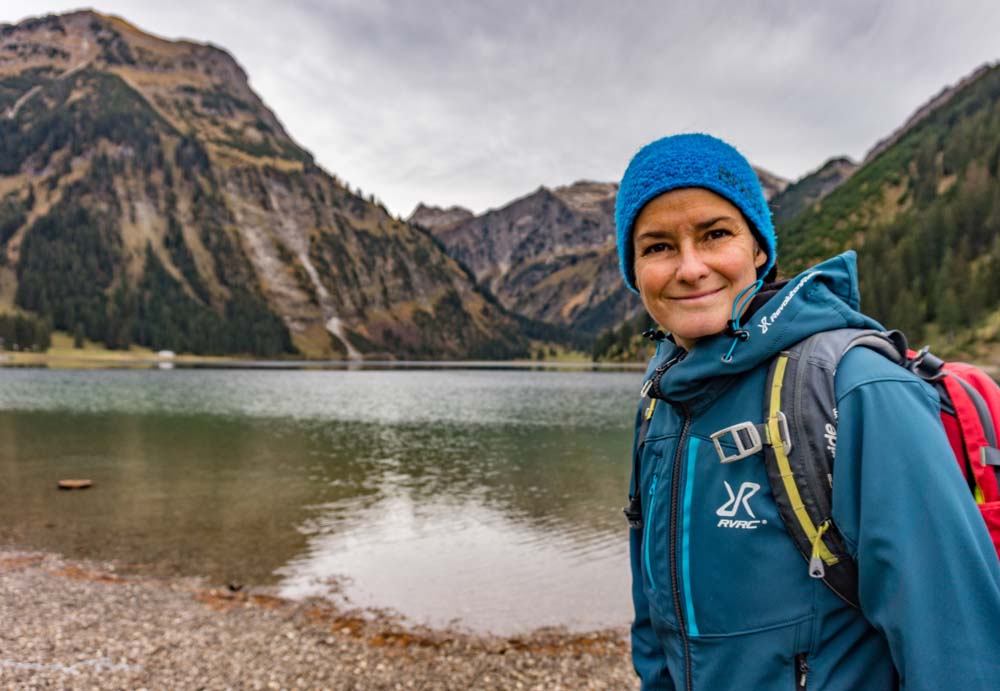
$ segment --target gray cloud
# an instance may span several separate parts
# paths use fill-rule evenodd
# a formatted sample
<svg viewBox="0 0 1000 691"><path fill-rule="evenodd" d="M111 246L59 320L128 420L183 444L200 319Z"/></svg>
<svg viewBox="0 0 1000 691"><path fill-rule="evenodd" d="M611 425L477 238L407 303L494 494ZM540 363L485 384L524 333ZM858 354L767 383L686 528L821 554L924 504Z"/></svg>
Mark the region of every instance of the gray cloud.
<svg viewBox="0 0 1000 691"><path fill-rule="evenodd" d="M839 153L858 158L937 91L999 55L993 43L1000 32L1000 3L852 2L825 3L749 2L599 2L595 0L514 2L442 0L295 0L282 4L253 0L156 4L127 0L107 0L96 9L123 16L144 29L163 36L210 41L227 49L245 66L252 83L298 141L339 177L382 198L394 212L405 214L419 201L444 205L462 204L480 212L545 185L564 184L580 178L616 180L634 151L651 138L678 131L704 130L731 140L757 164L786 177L795 178ZM40 13L37 3L9 0L0 7L2 22ZM62 12L73 5L52 1L45 9Z"/></svg>

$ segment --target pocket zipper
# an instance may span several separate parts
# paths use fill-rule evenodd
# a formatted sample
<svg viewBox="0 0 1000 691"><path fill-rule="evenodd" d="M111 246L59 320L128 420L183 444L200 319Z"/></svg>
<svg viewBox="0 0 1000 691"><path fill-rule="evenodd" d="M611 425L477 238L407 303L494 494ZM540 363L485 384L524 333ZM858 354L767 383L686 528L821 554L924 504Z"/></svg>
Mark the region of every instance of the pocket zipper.
<svg viewBox="0 0 1000 691"><path fill-rule="evenodd" d="M646 515L643 539L643 558L647 575L649 579L650 589L655 592L656 587L651 566L649 541L650 542L653 526L653 522L655 503L655 495L657 480L657 476L655 473L652 478L649 494L649 501Z"/></svg>
<svg viewBox="0 0 1000 691"><path fill-rule="evenodd" d="M809 669L806 653L800 653L795 655L794 662L796 685L796 691L805 691L807 687L807 680Z"/></svg>

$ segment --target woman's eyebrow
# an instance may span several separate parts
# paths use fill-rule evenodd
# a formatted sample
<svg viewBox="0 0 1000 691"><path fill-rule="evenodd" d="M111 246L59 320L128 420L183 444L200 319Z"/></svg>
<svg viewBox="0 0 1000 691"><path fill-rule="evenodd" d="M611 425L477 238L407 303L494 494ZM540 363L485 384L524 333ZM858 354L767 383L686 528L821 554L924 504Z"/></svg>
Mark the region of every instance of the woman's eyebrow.
<svg viewBox="0 0 1000 691"><path fill-rule="evenodd" d="M732 216L724 216L717 217L695 224L696 228L701 230L706 229L712 226L721 221L736 221Z"/></svg>
<svg viewBox="0 0 1000 691"><path fill-rule="evenodd" d="M666 237L672 235L673 231L658 226L654 226L649 228L635 228L635 238L653 238ZM726 221L737 222L733 216L723 215L694 224L696 230L704 230L712 226L721 221Z"/></svg>
<svg viewBox="0 0 1000 691"><path fill-rule="evenodd" d="M653 237L651 238L666 237L672 235L672 231L658 227L653 227L645 229L641 228L635 230L635 237L638 238Z"/></svg>

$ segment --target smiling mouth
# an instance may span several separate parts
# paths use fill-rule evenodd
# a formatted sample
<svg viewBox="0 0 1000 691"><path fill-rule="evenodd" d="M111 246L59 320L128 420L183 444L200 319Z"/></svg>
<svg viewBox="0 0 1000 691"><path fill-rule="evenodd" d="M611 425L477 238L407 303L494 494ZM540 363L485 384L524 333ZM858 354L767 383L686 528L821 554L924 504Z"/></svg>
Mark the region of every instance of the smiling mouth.
<svg viewBox="0 0 1000 691"><path fill-rule="evenodd" d="M722 292L723 288L718 288L718 289L696 293L696 294L677 296L669 299L679 302L684 302L695 301L699 299L712 296L718 293Z"/></svg>

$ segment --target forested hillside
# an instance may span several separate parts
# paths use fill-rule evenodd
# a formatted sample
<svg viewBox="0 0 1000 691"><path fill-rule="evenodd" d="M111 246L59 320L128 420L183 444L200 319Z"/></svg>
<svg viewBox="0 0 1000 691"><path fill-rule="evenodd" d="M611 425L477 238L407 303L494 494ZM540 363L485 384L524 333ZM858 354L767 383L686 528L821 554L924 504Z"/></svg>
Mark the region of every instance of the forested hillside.
<svg viewBox="0 0 1000 691"><path fill-rule="evenodd" d="M1000 84L1000 67L992 66L974 78L820 202L779 228L781 269L788 275L845 248L858 249L863 308L887 324L905 330L915 342L931 341L938 349L971 352L985 343L996 342L1000 328Z"/></svg>

